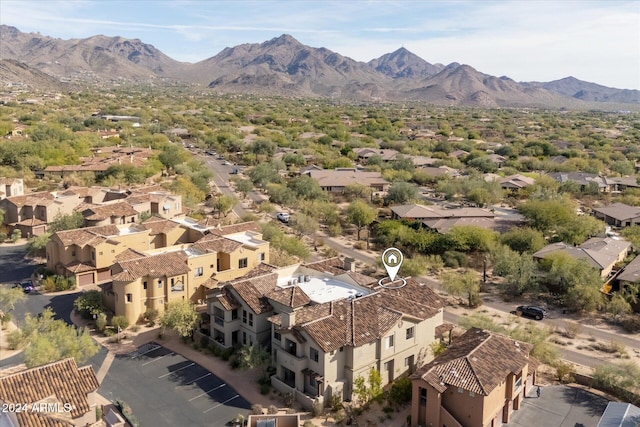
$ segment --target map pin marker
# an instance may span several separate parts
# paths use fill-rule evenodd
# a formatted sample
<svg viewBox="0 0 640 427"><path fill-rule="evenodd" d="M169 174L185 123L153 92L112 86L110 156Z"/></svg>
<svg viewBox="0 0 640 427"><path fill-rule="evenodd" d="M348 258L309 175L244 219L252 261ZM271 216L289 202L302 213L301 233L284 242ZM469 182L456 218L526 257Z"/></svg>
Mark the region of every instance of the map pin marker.
<svg viewBox="0 0 640 427"><path fill-rule="evenodd" d="M383 252L382 257L382 261L385 268L392 283L394 281L403 261L403 254L399 249L395 248L388 248Z"/></svg>

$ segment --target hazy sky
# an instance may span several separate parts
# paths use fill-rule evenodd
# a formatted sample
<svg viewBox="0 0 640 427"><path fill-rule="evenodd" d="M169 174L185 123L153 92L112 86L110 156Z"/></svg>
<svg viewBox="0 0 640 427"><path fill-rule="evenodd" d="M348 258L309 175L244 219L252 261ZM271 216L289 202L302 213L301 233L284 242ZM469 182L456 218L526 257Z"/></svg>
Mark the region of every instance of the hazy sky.
<svg viewBox="0 0 640 427"><path fill-rule="evenodd" d="M570 76L616 88L640 89L640 0L628 1L479 1L382 1L351 0L335 1L216 1L194 0L159 1L143 0L114 1L0 0L0 22L26 32L36 32L58 38L84 38L99 34L141 39L180 61L196 62L215 55L224 48L244 43L260 43L285 33L312 47L324 47L359 61L368 61L403 46L430 63L465 63L482 72L497 76L505 75L517 81L550 81Z"/></svg>

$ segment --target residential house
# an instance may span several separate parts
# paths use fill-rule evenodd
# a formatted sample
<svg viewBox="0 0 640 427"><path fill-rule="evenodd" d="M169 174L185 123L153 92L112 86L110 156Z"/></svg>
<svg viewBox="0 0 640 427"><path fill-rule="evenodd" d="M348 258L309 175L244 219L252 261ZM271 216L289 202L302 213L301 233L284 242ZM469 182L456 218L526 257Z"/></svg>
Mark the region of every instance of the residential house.
<svg viewBox="0 0 640 427"><path fill-rule="evenodd" d="M102 173L107 171L111 166L128 165L136 167L141 167L154 152L150 148L134 147L112 146L110 147L100 147L93 150L92 156L88 157L80 157L80 165L71 165L49 166L44 170L44 177L63 178L75 173L82 172Z"/></svg>
<svg viewBox="0 0 640 427"><path fill-rule="evenodd" d="M208 293L209 312L214 320L211 326L213 339L225 346L237 344L265 343L270 346L277 373L272 378L272 386L284 393L292 393L299 402L308 407L316 400L322 404L335 394L342 399L353 399L353 381L360 376L366 377L371 368L380 370L384 386L404 373L412 371L429 359L429 346L435 339L437 326L443 323L442 301L433 290L409 277L405 287L393 290L381 288L375 279L353 271L353 260L334 258L304 265L295 265L278 269L265 267L257 274L225 284Z"/></svg>
<svg viewBox="0 0 640 427"><path fill-rule="evenodd" d="M74 195L68 195L45 192L39 192L16 196L8 197L4 199L0 200L0 209L5 210L4 224L8 226L10 232L17 229L21 231L23 237L35 236L44 234L47 230L48 223L52 222L57 215L64 215L72 213L74 208L81 203L81 199Z"/></svg>
<svg viewBox="0 0 640 427"><path fill-rule="evenodd" d="M357 154L359 160L365 163L372 157L378 157L384 162L390 162L396 160L399 154L398 151L391 149L385 149L377 148L364 147L360 148L354 148L353 152Z"/></svg>
<svg viewBox="0 0 640 427"><path fill-rule="evenodd" d="M509 191L515 192L534 184L535 180L532 178L519 174L509 176L497 179L502 189Z"/></svg>
<svg viewBox="0 0 640 427"><path fill-rule="evenodd" d="M476 328L471 328L461 336L454 340L445 352L426 365L422 367L411 376L412 387L411 425L415 427L422 426L447 427L496 427L508 422L513 411L519 409L527 392L535 383L536 362L529 357L532 346L500 334Z"/></svg>
<svg viewBox="0 0 640 427"><path fill-rule="evenodd" d="M628 227L636 224L640 224L640 207L630 206L623 203L614 203L605 207L593 208L593 213L595 217L604 221L609 225L616 227Z"/></svg>
<svg viewBox="0 0 640 427"><path fill-rule="evenodd" d="M582 191L592 188L597 189L597 191L602 192L606 191L608 187L605 182L605 178L598 175L584 172L554 172L547 175L560 183L574 183L578 185Z"/></svg>
<svg viewBox="0 0 640 427"><path fill-rule="evenodd" d="M604 177L605 183L607 187L606 191L613 193L622 193L630 188L636 189L640 188L639 178L636 176L627 176L623 177Z"/></svg>
<svg viewBox="0 0 640 427"><path fill-rule="evenodd" d="M507 160L507 158L503 156L496 154L491 154L486 157L491 161L491 162L495 164L498 169L502 168L505 164Z"/></svg>
<svg viewBox="0 0 640 427"><path fill-rule="evenodd" d="M137 221L140 213L126 200L111 203L96 205L84 205L80 207L80 211L84 218L86 227L114 224L122 224L133 223Z"/></svg>
<svg viewBox="0 0 640 427"><path fill-rule="evenodd" d="M309 170L308 175L316 181L323 190L330 192L343 192L346 186L357 184L372 188L375 191L386 191L390 185L390 182L383 178L379 172L369 171L364 171L354 168L338 168L333 170Z"/></svg>
<svg viewBox="0 0 640 427"><path fill-rule="evenodd" d="M413 163L416 168L435 167L443 160L439 159L422 156L410 156L411 159Z"/></svg>
<svg viewBox="0 0 640 427"><path fill-rule="evenodd" d="M411 204L409 205L399 205L391 208L393 219L405 219L422 222L424 226L440 233L447 233L452 227L459 226L470 225L500 231L507 230L522 223L518 217L502 218L497 218L493 212L487 209L470 207L458 208L447 208L435 205L428 206L417 204Z"/></svg>
<svg viewBox="0 0 640 427"><path fill-rule="evenodd" d="M105 304L118 315L123 315L132 323L137 322L147 309L156 309L162 313L166 303L176 300L188 300L200 304L204 304L206 291L220 282L232 280L242 276L263 262L268 262L269 252L269 242L263 241L255 223L246 223L215 229L208 229L205 235L192 243L170 246L147 250L137 250L129 248L115 257L115 262L111 265L112 283L104 285ZM151 226L164 227L156 221Z"/></svg>
<svg viewBox="0 0 640 427"><path fill-rule="evenodd" d="M96 420L96 401L99 384L95 373L90 365L79 368L73 358L63 360L32 368L18 371L0 371L0 402L26 409L22 411L0 411L0 426L71 426L82 427L93 424Z"/></svg>
<svg viewBox="0 0 640 427"><path fill-rule="evenodd" d="M533 254L533 259L539 261L558 253L563 253L567 254L573 258L583 260L590 266L597 269L603 279L611 274L616 264L622 262L626 257L631 249L631 243L625 240L608 237L603 238L599 237L593 237L578 246L571 245L561 242L548 245Z"/></svg>
<svg viewBox="0 0 640 427"><path fill-rule="evenodd" d="M0 178L0 200L1 200L7 197L20 196L24 194L24 186L23 179L19 178Z"/></svg>

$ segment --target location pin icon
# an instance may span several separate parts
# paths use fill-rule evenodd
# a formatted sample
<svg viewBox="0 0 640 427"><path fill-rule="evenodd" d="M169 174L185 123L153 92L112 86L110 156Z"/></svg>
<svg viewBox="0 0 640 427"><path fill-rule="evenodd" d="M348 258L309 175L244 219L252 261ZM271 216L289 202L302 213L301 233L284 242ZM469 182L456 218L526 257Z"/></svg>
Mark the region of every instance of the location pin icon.
<svg viewBox="0 0 640 427"><path fill-rule="evenodd" d="M403 261L403 256L402 252L398 249L392 247L385 250L382 255L382 261L384 266L392 283L394 281Z"/></svg>

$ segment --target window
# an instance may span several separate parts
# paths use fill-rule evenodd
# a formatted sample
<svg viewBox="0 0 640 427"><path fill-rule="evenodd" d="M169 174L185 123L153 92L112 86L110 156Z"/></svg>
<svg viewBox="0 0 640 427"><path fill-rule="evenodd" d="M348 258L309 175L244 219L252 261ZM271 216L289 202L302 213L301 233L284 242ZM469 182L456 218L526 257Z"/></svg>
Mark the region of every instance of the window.
<svg viewBox="0 0 640 427"><path fill-rule="evenodd" d="M214 265L212 264L210 264L210 269L213 269L214 267Z"/></svg>
<svg viewBox="0 0 640 427"><path fill-rule="evenodd" d="M427 398L427 390L424 388L420 388L420 405L422 406L426 406Z"/></svg>
<svg viewBox="0 0 640 427"><path fill-rule="evenodd" d="M196 267L194 271L194 277L199 277L203 276L203 267Z"/></svg>
<svg viewBox="0 0 640 427"><path fill-rule="evenodd" d="M102 250L101 252L100 250L99 255L102 256L103 254Z"/></svg>
<svg viewBox="0 0 640 427"><path fill-rule="evenodd" d="M274 335L273 333L274 339L274 340L281 341L281 334L274 330Z"/></svg>
<svg viewBox="0 0 640 427"><path fill-rule="evenodd" d="M246 310L243 310L242 324L243 323L247 324L247 314L248 314Z"/></svg>
<svg viewBox="0 0 640 427"><path fill-rule="evenodd" d="M410 368L410 370L413 366L414 362L414 356L412 355L410 356L405 358L404 362L404 366Z"/></svg>
<svg viewBox="0 0 640 427"><path fill-rule="evenodd" d="M91 255L92 260L95 260L95 251L93 251L92 250Z"/></svg>
<svg viewBox="0 0 640 427"><path fill-rule="evenodd" d="M242 335L243 337L242 342L243 340L243 345L246 345L247 341L247 336L246 332L243 332Z"/></svg>
<svg viewBox="0 0 640 427"><path fill-rule="evenodd" d="M164 286L163 285L162 280L159 279L158 281L157 288L160 289Z"/></svg>
<svg viewBox="0 0 640 427"><path fill-rule="evenodd" d="M248 260L247 258L243 258L239 260L238 264L238 268L247 268L248 264Z"/></svg>
<svg viewBox="0 0 640 427"><path fill-rule="evenodd" d="M248 325L252 327L253 325L253 313L249 313L248 321Z"/></svg>
<svg viewBox="0 0 640 427"><path fill-rule="evenodd" d="M311 375L309 377L309 386L315 388L317 388L318 384L315 378L315 376Z"/></svg>
<svg viewBox="0 0 640 427"><path fill-rule="evenodd" d="M126 296L126 301L127 303L131 303L132 301L132 295L131 293L127 293Z"/></svg>
<svg viewBox="0 0 640 427"><path fill-rule="evenodd" d="M385 338L385 348L388 349L394 347L394 337L395 336L391 335Z"/></svg>
<svg viewBox="0 0 640 427"><path fill-rule="evenodd" d="M258 261L264 261L266 259L265 254L266 253L259 253L258 259L260 260Z"/></svg>
<svg viewBox="0 0 640 427"><path fill-rule="evenodd" d="M76 252L74 249L71 254L74 258L76 256Z"/></svg>
<svg viewBox="0 0 640 427"><path fill-rule="evenodd" d="M318 362L319 358L319 355L318 350L312 347L310 347L310 359L314 361L314 362Z"/></svg>
<svg viewBox="0 0 640 427"><path fill-rule="evenodd" d="M232 320L234 320L238 318L238 311L237 309L233 309L232 312Z"/></svg>
<svg viewBox="0 0 640 427"><path fill-rule="evenodd" d="M143 289L146 290L147 288L147 281L143 281Z"/></svg>
<svg viewBox="0 0 640 427"><path fill-rule="evenodd" d="M410 339L414 337L415 329L415 327L411 327L406 329L406 339Z"/></svg>

